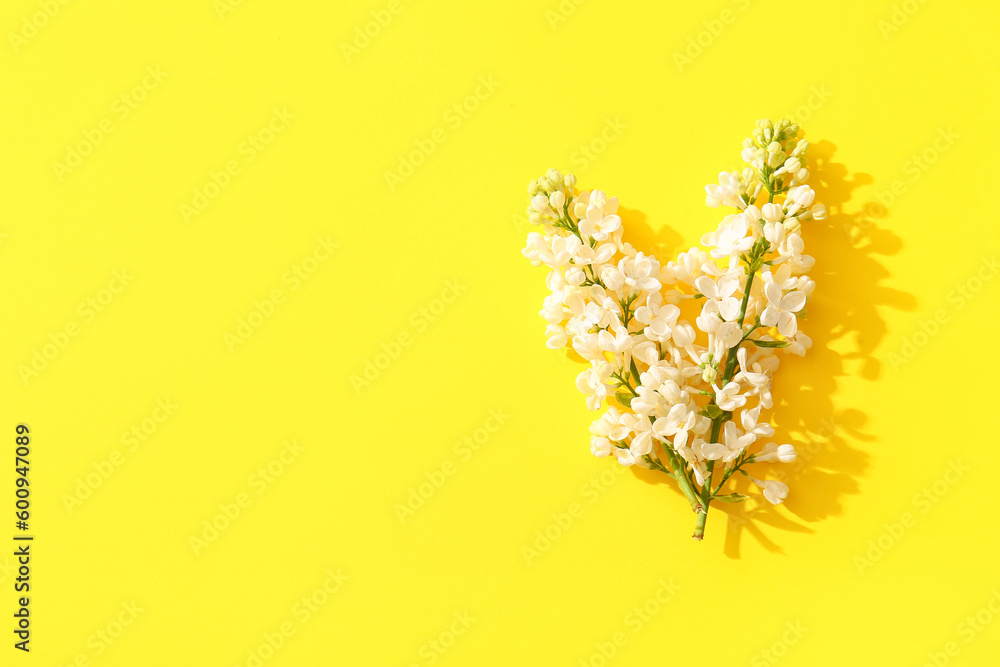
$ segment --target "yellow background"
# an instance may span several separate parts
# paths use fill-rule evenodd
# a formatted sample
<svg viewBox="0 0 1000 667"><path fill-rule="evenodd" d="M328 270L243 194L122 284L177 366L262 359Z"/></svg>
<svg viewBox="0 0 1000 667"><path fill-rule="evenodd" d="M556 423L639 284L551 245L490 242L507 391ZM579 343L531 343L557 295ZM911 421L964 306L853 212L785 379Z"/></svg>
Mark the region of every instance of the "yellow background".
<svg viewBox="0 0 1000 667"><path fill-rule="evenodd" d="M0 407L12 464L15 424L28 423L33 441L32 652L12 649L12 556L0 556L3 665L251 665L268 633L295 630L263 665L895 665L996 665L1000 628L988 606L1000 586L997 494L993 491L997 289L989 264L1000 244L994 214L999 9L987 3L588 2L401 2L317 2L167 3L9 0L0 11L3 151L0 206ZM523 259L525 184L553 165L621 198L629 236L664 259L694 244L723 214L704 206L704 185L738 163L740 144L758 118L792 114L814 143L816 186L832 217L804 231L818 286L804 325L816 347L778 370L774 418L781 438L797 444L805 464L786 471L791 492L785 506L713 507L703 544L689 539L695 518L672 486L589 455L589 413L573 382L582 365L543 346L544 273ZM197 216L182 211L232 160L240 170ZM239 345L226 337L277 291L281 301ZM293 116L250 161L245 141L270 125L275 108ZM191 546L211 522L240 498L248 504L202 549ZM68 174L54 167L103 125L111 129ZM2 474L2 533L13 533L13 470ZM260 473L293 439L302 450L262 487ZM400 183L386 177L430 140L435 148ZM133 451L122 439L133 427L148 434ZM24 374L36 352L51 354L36 375ZM429 495L412 514L400 514L412 493ZM170 415L156 411L158 398L178 406ZM302 597L325 601L305 616ZM123 118L122 95L136 103ZM329 257L317 239L339 246Z"/></svg>

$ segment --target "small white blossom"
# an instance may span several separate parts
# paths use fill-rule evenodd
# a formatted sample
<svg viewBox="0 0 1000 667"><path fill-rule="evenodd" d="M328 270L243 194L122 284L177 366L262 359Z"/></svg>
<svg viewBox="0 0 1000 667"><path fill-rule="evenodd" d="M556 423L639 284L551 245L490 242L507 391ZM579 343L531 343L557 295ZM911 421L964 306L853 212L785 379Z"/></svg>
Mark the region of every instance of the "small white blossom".
<svg viewBox="0 0 1000 667"><path fill-rule="evenodd" d="M613 446L607 437L594 436L591 440L591 451L594 456L600 458L610 456Z"/></svg>
<svg viewBox="0 0 1000 667"><path fill-rule="evenodd" d="M597 410L608 395L611 388L607 383L612 371L610 364L604 363L595 365L578 375L576 385L581 392L587 395L587 405L589 410Z"/></svg>
<svg viewBox="0 0 1000 667"><path fill-rule="evenodd" d="M559 325L553 324L549 324L546 328L546 335L548 338L546 346L551 349L560 349L564 347L568 340L565 328Z"/></svg>
<svg viewBox="0 0 1000 667"><path fill-rule="evenodd" d="M733 254L747 252L755 242L752 235L748 236L747 233L750 227L750 222L747 216L741 213L733 216L732 220L718 231L712 244L714 247L709 254L714 258L722 258Z"/></svg>
<svg viewBox="0 0 1000 667"><path fill-rule="evenodd" d="M758 436L762 436L769 437L773 435L774 431L772 426L765 422L762 423L758 421L760 412L762 406L759 405L753 409L743 410L741 414L741 423L744 429L748 433L753 433Z"/></svg>
<svg viewBox="0 0 1000 667"><path fill-rule="evenodd" d="M736 382L730 382L721 388L715 388L715 399L716 403L722 410L731 411L743 406L746 402L746 397L740 394L740 385Z"/></svg>
<svg viewBox="0 0 1000 667"><path fill-rule="evenodd" d="M706 459L713 460L721 460L726 463L735 459L750 445L755 441L756 435L752 433L741 433L733 422L729 421L725 425L723 432L723 443L707 443L702 446L702 452Z"/></svg>
<svg viewBox="0 0 1000 667"><path fill-rule="evenodd" d="M768 303L761 316L761 322L767 326L777 326L779 333L786 337L792 336L796 333L797 325L794 313L802 309L806 301L806 296L803 292L795 291L783 295L782 288L776 283L772 282L765 285L765 293Z"/></svg>
<svg viewBox="0 0 1000 667"><path fill-rule="evenodd" d="M613 333L609 330L601 330L598 334L598 344L602 350L616 354L621 354L629 350L632 346L633 340L625 327L618 326Z"/></svg>
<svg viewBox="0 0 1000 667"><path fill-rule="evenodd" d="M675 304L663 304L660 292L655 292L646 299L646 304L636 309L635 318L638 322L645 325L644 332L647 338L661 342L666 342L671 337L672 329L680 315L680 310Z"/></svg>
<svg viewBox="0 0 1000 667"><path fill-rule="evenodd" d="M763 494L767 501L775 505L782 503L788 495L788 486L782 482L775 480L762 481L751 477L751 479L755 484L763 489Z"/></svg>
<svg viewBox="0 0 1000 667"><path fill-rule="evenodd" d="M794 462L797 457L796 451L793 445L789 444L778 445L773 442L769 442L762 448L761 452L754 456L755 462L769 462L778 461L784 463Z"/></svg>
<svg viewBox="0 0 1000 667"><path fill-rule="evenodd" d="M616 231L621 227L622 222L618 215L610 214L605 214L601 207L592 205L587 208L586 216L580 220L579 227L581 233L590 238L596 239L598 241L605 241Z"/></svg>

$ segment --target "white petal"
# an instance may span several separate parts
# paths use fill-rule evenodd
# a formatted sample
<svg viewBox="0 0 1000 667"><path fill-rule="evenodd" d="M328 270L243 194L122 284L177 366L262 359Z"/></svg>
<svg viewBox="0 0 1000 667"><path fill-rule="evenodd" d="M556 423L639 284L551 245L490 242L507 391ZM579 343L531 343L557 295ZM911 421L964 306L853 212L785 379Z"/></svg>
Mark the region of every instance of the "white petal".
<svg viewBox="0 0 1000 667"><path fill-rule="evenodd" d="M770 282L765 285L765 295L769 303L777 306L780 304L782 297L782 289L780 285L774 282Z"/></svg>
<svg viewBox="0 0 1000 667"><path fill-rule="evenodd" d="M633 456L640 457L649 454L652 450L653 445L652 432L650 431L644 431L644 432L637 434L633 439L629 447L629 449Z"/></svg>
<svg viewBox="0 0 1000 667"><path fill-rule="evenodd" d="M708 276L700 276L695 282L695 284L700 293L710 298L717 298L719 295L718 285Z"/></svg>
<svg viewBox="0 0 1000 667"><path fill-rule="evenodd" d="M775 326L778 322L779 317L779 313L778 309L770 305L766 307L761 315L761 323L769 327Z"/></svg>
<svg viewBox="0 0 1000 667"><path fill-rule="evenodd" d="M720 302L719 311L724 319L731 322L735 321L739 317L740 301L733 297L727 297Z"/></svg>
<svg viewBox="0 0 1000 667"><path fill-rule="evenodd" d="M707 459L712 460L717 460L729 453L728 448L719 443L704 443L701 448L702 455Z"/></svg>
<svg viewBox="0 0 1000 667"><path fill-rule="evenodd" d="M792 312L797 312L805 305L806 299L806 293L799 291L794 291L787 294L781 299L780 306L781 310Z"/></svg>
<svg viewBox="0 0 1000 667"><path fill-rule="evenodd" d="M781 312L778 324L778 329L782 336L789 337L793 336L795 334L797 327L797 323L794 314L787 312Z"/></svg>
<svg viewBox="0 0 1000 667"><path fill-rule="evenodd" d="M734 322L724 322L719 328L716 334L722 346L728 349L733 347L742 340L743 334L741 328Z"/></svg>

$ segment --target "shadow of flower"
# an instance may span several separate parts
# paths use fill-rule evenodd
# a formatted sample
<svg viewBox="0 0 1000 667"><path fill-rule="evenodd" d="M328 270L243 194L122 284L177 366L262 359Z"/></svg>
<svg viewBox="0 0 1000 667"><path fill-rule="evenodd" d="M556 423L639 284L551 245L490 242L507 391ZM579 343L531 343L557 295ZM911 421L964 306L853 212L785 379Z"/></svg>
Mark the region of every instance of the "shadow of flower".
<svg viewBox="0 0 1000 667"><path fill-rule="evenodd" d="M806 223L803 231L808 251L817 261L810 274L817 284L802 326L815 343L804 359L787 358L775 374L773 391L776 399L772 415L776 442L792 442L799 453L793 464L764 464L770 477L786 482L791 490L784 504L788 512L804 523L814 523L842 513L841 497L859 492L858 480L869 467L869 453L853 445L876 441L865 429L868 417L855 406L845 406L836 400L838 377L855 376L874 382L881 375L881 363L873 354L888 330L880 313L881 309L912 310L917 306L915 296L880 284L891 276L878 257L898 253L903 242L890 230L877 228L866 212L847 210L854 190L873 181L867 174L849 175L845 165L832 160L837 148L826 140L810 147L811 184L816 191L816 200L827 205L828 219ZM723 507L729 518L725 549L727 556L738 559L741 534L746 529L767 549L781 551L774 541L767 537L759 524L795 531L812 531L763 501L750 507Z"/></svg>
<svg viewBox="0 0 1000 667"><path fill-rule="evenodd" d="M639 251L645 254L654 256L664 263L675 256L683 240L680 234L670 227L665 225L655 232L646 221L646 215L640 211L633 209L628 209L620 206L618 212L622 222L624 240L630 243Z"/></svg>
<svg viewBox="0 0 1000 667"><path fill-rule="evenodd" d="M816 191L816 201L825 204L829 214L825 220L805 222L803 231L808 253L817 260L810 274L817 284L801 326L814 342L804 359L787 355L774 377L775 406L770 413L775 429L774 441L794 443L799 456L793 464L760 464L749 467L753 476L783 480L791 487L784 511L768 504L746 477L736 476L726 490L751 494L751 500L737 504L713 503L707 530L712 531L712 515L726 514L727 524L724 552L730 558L740 558L740 543L745 530L770 552L783 552L773 537L774 531L814 532L808 525L842 513L842 496L859 493L858 480L869 467L869 453L853 445L876 441L865 429L868 417L857 407L843 406L836 399L838 377L854 376L875 382L883 369L873 353L888 331L880 309L912 310L917 306L915 296L880 284L889 278L889 271L879 263L879 257L898 253L903 248L900 238L887 229L879 228L873 219L886 216L885 208L870 205L853 213L847 208L855 189L873 182L869 174L849 174L845 165L832 160L837 148L826 140L810 146L810 183ZM678 247L680 238L671 231L652 232L639 212L630 212L637 235L636 248L658 250L656 244ZM666 484L680 496L678 488L661 473L633 467L633 473L647 483ZM656 252L662 261L674 254Z"/></svg>

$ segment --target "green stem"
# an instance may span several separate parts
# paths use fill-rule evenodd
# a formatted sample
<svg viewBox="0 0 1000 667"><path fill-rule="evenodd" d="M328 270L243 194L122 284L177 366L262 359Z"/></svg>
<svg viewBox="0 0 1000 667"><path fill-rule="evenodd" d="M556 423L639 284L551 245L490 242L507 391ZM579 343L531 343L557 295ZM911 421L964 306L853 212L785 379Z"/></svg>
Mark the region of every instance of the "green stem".
<svg viewBox="0 0 1000 667"><path fill-rule="evenodd" d="M698 514L696 521L696 526L692 537L697 540L702 540L704 536L705 526L707 519L707 507L704 512Z"/></svg>
<svg viewBox="0 0 1000 667"><path fill-rule="evenodd" d="M701 500L705 516L699 515L693 537L699 540L703 539L708 510L713 494L711 484L715 461L711 460L706 463L705 481L701 491ZM725 369L721 383L723 387L730 382L735 371L738 350L742 343L742 341L728 351ZM738 321L738 325L742 328L747 308L755 273L754 266L750 265L745 290L741 304ZM727 419L724 415L713 420L710 442L717 442L723 424Z"/></svg>
<svg viewBox="0 0 1000 667"><path fill-rule="evenodd" d="M650 464L652 468L661 471L669 477L673 479L675 478L674 474L669 470L656 458L652 455L647 455L643 458Z"/></svg>
<svg viewBox="0 0 1000 667"><path fill-rule="evenodd" d="M743 465L751 461L751 458L741 458L731 469L727 470L712 494L713 499L717 495L727 480L735 473L740 470Z"/></svg>
<svg viewBox="0 0 1000 667"><path fill-rule="evenodd" d="M688 478L683 466L680 462L676 454L670 449L669 445L664 443L663 448L670 467L673 472L679 487L691 506L692 510L699 514L699 521L704 525L704 520L701 518L706 510L692 483Z"/></svg>

